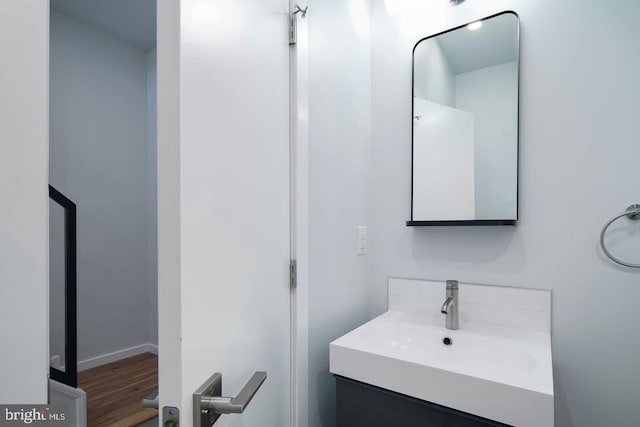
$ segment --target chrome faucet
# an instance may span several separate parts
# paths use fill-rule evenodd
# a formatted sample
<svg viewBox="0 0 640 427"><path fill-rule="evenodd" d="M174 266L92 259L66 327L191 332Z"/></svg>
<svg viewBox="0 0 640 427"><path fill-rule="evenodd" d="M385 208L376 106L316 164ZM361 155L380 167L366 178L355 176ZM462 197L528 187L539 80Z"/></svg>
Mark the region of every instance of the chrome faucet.
<svg viewBox="0 0 640 427"><path fill-rule="evenodd" d="M458 306L458 280L446 280L446 299L441 309L441 313L446 315L445 325L446 329L457 330L459 329Z"/></svg>

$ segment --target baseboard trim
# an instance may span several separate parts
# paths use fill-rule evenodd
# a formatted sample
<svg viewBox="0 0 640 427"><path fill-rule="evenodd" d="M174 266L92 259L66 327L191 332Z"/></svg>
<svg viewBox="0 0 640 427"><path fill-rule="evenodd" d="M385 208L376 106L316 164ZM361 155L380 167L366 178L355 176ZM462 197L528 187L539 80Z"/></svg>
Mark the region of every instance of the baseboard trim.
<svg viewBox="0 0 640 427"><path fill-rule="evenodd" d="M86 359L82 360L78 362L78 372L84 371L96 367L130 357L147 352L157 355L158 353L158 346L150 343L143 344L123 349Z"/></svg>
<svg viewBox="0 0 640 427"><path fill-rule="evenodd" d="M80 388L74 388L51 379L49 379L49 399L48 403L53 404L62 404L67 405L68 409L73 410L75 420L74 425L76 427L86 427L87 423L87 399L86 392Z"/></svg>

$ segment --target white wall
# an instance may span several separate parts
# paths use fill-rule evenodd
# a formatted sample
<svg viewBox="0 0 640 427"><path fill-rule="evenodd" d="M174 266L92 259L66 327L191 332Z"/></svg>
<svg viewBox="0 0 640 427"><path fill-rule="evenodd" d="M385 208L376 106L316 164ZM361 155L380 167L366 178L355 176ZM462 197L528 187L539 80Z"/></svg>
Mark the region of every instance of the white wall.
<svg viewBox="0 0 640 427"><path fill-rule="evenodd" d="M640 271L616 267L599 253L597 240L600 229L607 219L638 199L638 160L640 156L638 109L640 59L636 53L640 30L637 25L640 2L625 0L616 3L539 0L468 2L453 8L446 2L415 2L406 15L391 19L386 14L383 0L374 0L372 34L373 211L370 238L373 273L369 292L376 297L375 313L385 310L385 283L388 276L452 279L479 283L553 289L552 331L554 364L556 427L633 426L640 417L638 398L640 342L636 339L640 322ZM520 166L520 220L517 227L464 227L408 228L403 225L409 215L411 142L410 112L411 106L411 48L417 39L507 9L515 10L521 17ZM636 250L623 250L617 244L618 255L638 262L638 234L620 233L617 241L634 239Z"/></svg>
<svg viewBox="0 0 640 427"><path fill-rule="evenodd" d="M48 2L37 0L5 0L0 3L0 56L4 64L0 69L0 169L1 195L0 214L0 325L0 342L2 346L0 354L0 403L47 403L48 349L48 196L47 182L48 96Z"/></svg>
<svg viewBox="0 0 640 427"><path fill-rule="evenodd" d="M451 67L438 41L434 38L420 42L415 48L414 53L414 67L415 71L414 84L414 94L428 100L452 107L455 107L455 99L456 83L455 76Z"/></svg>
<svg viewBox="0 0 640 427"><path fill-rule="evenodd" d="M77 204L78 284L78 361L150 342L154 339L151 322L155 301L151 301L152 277L149 224L151 184L148 154L147 103L147 56L145 52L54 11L51 15L51 104L50 183Z"/></svg>
<svg viewBox="0 0 640 427"><path fill-rule="evenodd" d="M335 382L329 371L329 342L368 320L371 289L368 279L368 256L356 256L356 226L368 224L368 209L371 117L370 74L369 0L332 1L311 2L307 16L309 28L309 113L310 120L309 260L309 427L335 425Z"/></svg>
<svg viewBox="0 0 640 427"><path fill-rule="evenodd" d="M474 130L475 152L475 190L476 198L475 209L476 219L511 219L517 217L516 205L517 185L517 143L518 131L517 98L518 94L517 77L518 63L514 61L455 75L456 99L456 107L474 114L475 122Z"/></svg>

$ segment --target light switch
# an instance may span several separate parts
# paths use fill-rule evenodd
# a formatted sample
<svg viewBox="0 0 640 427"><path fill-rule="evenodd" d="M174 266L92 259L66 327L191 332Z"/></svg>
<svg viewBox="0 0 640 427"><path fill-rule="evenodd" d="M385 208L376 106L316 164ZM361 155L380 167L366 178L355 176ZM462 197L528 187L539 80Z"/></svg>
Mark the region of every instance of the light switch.
<svg viewBox="0 0 640 427"><path fill-rule="evenodd" d="M366 254L367 242L367 227L365 226L358 226L357 229L357 255L362 255Z"/></svg>

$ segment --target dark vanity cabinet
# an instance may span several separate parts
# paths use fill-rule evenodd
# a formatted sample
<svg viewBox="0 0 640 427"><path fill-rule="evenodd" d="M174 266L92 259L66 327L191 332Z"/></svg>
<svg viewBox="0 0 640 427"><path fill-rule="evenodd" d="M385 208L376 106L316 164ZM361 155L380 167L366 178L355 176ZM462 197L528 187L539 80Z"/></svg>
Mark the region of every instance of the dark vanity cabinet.
<svg viewBox="0 0 640 427"><path fill-rule="evenodd" d="M337 427L471 427L503 427L507 425L414 398L339 376L335 376L337 401L336 403Z"/></svg>

